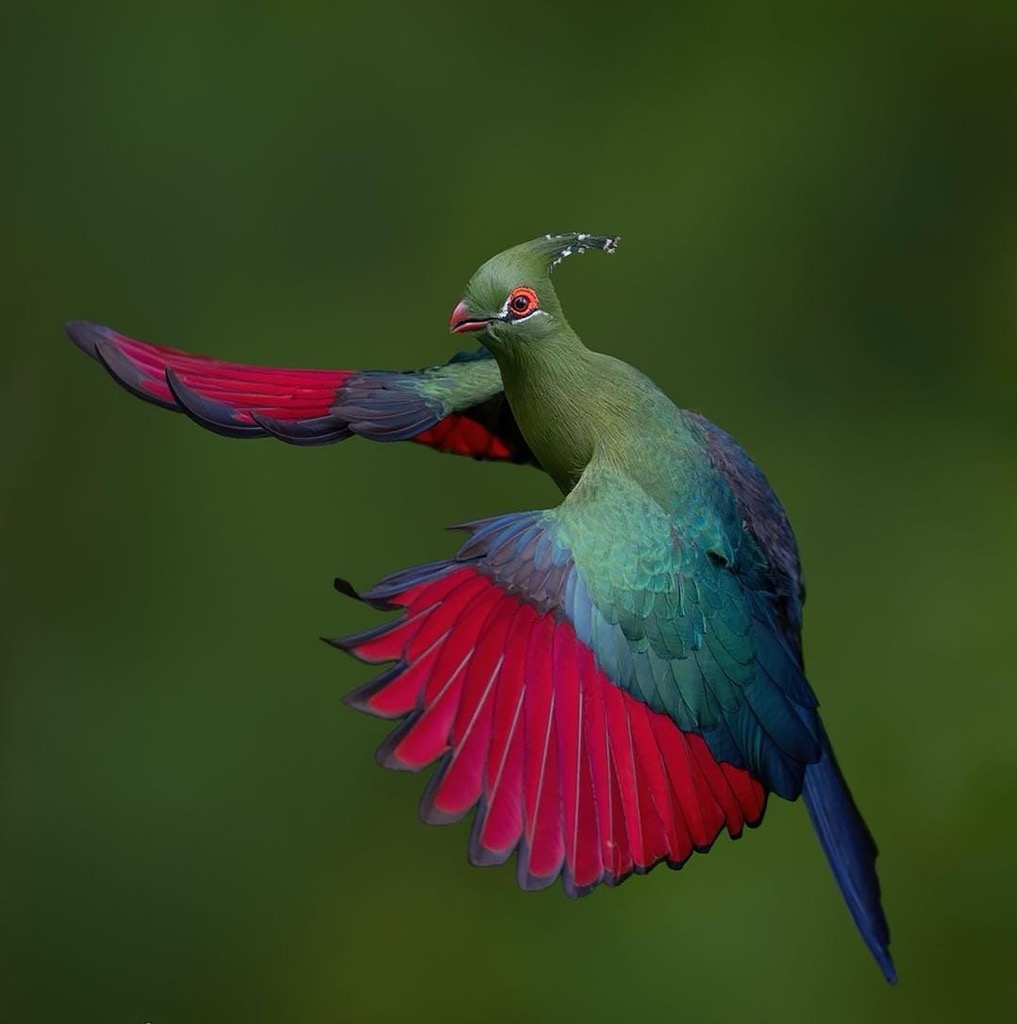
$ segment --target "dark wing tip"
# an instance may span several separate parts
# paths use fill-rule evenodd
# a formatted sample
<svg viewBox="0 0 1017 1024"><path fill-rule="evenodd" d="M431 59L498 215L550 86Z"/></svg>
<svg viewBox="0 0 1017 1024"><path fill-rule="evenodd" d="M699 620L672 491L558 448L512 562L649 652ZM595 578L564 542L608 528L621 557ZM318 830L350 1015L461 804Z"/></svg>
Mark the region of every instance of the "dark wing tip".
<svg viewBox="0 0 1017 1024"><path fill-rule="evenodd" d="M64 329L69 338L83 351L92 358L98 358L96 346L99 341L107 338L110 329L86 320L75 319L67 321L64 325Z"/></svg>
<svg viewBox="0 0 1017 1024"><path fill-rule="evenodd" d="M371 698L386 687L404 671L406 667L405 662L400 662L383 672L366 683L345 694L341 699L344 704L358 711L383 719L394 719L403 717L402 713L398 712L388 713L371 706ZM347 653L352 653L347 649L331 641L325 640Z"/></svg>
<svg viewBox="0 0 1017 1024"><path fill-rule="evenodd" d="M469 807L452 811L443 809L437 806L435 802L438 791L452 761L452 755L449 751L440 759L425 788L419 802L418 813L421 821L426 824L437 825L452 824L462 819L469 811Z"/></svg>
<svg viewBox="0 0 1017 1024"><path fill-rule="evenodd" d="M515 847L500 851L494 851L479 845L475 850L471 849L468 855L469 863L476 867L485 867L500 866L507 862L515 851Z"/></svg>
<svg viewBox="0 0 1017 1024"><path fill-rule="evenodd" d="M517 850L520 840L518 839L502 850L496 850L485 846L482 841L483 829L488 810L487 799L482 795L477 806L471 827L468 850L468 860L471 865L478 867L485 867L501 865L507 862Z"/></svg>
<svg viewBox="0 0 1017 1024"><path fill-rule="evenodd" d="M246 424L237 420L237 410L224 403L206 398L185 384L175 370L168 365L165 370L165 382L176 402L190 418L204 428L227 437L255 437L266 436L261 427L254 423Z"/></svg>
<svg viewBox="0 0 1017 1024"><path fill-rule="evenodd" d="M538 891L548 888L557 880L561 873L561 865L549 873L544 875L536 875L529 870L530 856L529 847L525 838L521 838L517 850L517 883L523 891Z"/></svg>
<svg viewBox="0 0 1017 1024"><path fill-rule="evenodd" d="M401 725L386 737L375 753L376 762L383 767L393 770L416 773L423 769L424 765L414 765L405 763L396 752L400 744L416 723L422 712L418 710L412 713L404 719Z"/></svg>
<svg viewBox="0 0 1017 1024"><path fill-rule="evenodd" d="M333 583L335 590L344 595L358 601L363 601L362 597L349 581L340 577L336 577Z"/></svg>
<svg viewBox="0 0 1017 1024"><path fill-rule="evenodd" d="M362 594L355 589L350 582L340 577L335 577L333 585L338 592L359 602L364 603L379 611L388 611L395 610L398 606L387 600L373 596L373 591L368 591Z"/></svg>
<svg viewBox="0 0 1017 1024"><path fill-rule="evenodd" d="M592 893L606 878L604 871L593 881L581 884L577 884L571 872L566 866L562 872L562 880L563 888L568 898L573 899L580 899Z"/></svg>
<svg viewBox="0 0 1017 1024"><path fill-rule="evenodd" d="M83 349L103 366L113 379L131 394L143 400L171 410L181 411L172 393L169 389L165 395L157 393L152 386L155 379L143 371L129 358L125 355L116 339L116 335L109 329L99 325L89 324L91 335L88 341L89 347Z"/></svg>
<svg viewBox="0 0 1017 1024"><path fill-rule="evenodd" d="M283 442L297 446L310 446L323 445L347 439L352 436L352 432L345 423L330 415L300 420L288 421L269 417L253 409L248 412L254 422L270 435Z"/></svg>

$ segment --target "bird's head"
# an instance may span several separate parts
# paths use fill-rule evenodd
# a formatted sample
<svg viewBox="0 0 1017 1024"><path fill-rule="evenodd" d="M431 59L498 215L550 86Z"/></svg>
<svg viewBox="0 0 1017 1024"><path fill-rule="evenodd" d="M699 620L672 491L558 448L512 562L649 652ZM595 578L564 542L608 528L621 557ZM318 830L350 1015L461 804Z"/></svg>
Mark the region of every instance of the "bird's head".
<svg viewBox="0 0 1017 1024"><path fill-rule="evenodd" d="M618 242L617 236L599 236L583 233L547 235L511 248L491 258L476 271L466 287L464 296L452 312L448 324L453 333L480 332L482 344L495 351L546 339L565 325L564 315L550 279L552 270L568 256L588 250L614 252Z"/></svg>

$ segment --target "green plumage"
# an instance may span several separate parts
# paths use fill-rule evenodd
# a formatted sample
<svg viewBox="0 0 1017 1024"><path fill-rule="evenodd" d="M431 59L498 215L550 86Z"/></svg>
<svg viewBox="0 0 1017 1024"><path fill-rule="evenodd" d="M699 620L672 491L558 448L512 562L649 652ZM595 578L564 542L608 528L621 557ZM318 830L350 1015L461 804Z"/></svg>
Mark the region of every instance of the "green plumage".
<svg viewBox="0 0 1017 1024"><path fill-rule="evenodd" d="M529 447L566 497L542 518L575 573L563 589L558 604L607 677L653 710L666 713L684 732L702 735L716 761L745 768L770 790L791 799L803 793L822 845L857 925L890 981L895 978L875 869L875 846L833 757L801 659L801 610L804 597L797 547L784 511L758 468L729 436L701 417L681 410L641 373L619 360L587 350L565 318L548 273L566 255L588 248L614 249L613 240L578 236L546 236L490 259L474 276L453 316L453 330L476 330L497 361L512 413Z"/></svg>
<svg viewBox="0 0 1017 1024"><path fill-rule="evenodd" d="M616 239L582 234L543 237L490 259L475 274L449 322L454 333L475 333L485 349L418 372L283 370L230 364L140 342L98 325L75 321L67 327L75 342L139 397L185 413L207 428L231 437L273 436L296 445L328 444L356 435L378 441L413 441L456 454L536 465L551 475L564 497L555 509L506 515L476 523L456 558L398 572L364 596L375 605L406 608L408 617L338 644L367 661L394 660L394 667L357 693L358 706L388 716L407 716L381 752L385 763L418 770L439 760L422 806L426 820L447 821L478 805L471 856L478 863L500 862L518 846L521 883L540 888L562 872L573 896L665 861L675 866L711 843L725 825L732 836L761 820L767 793L804 799L852 915L889 980L894 976L875 868L875 847L833 756L801 658L802 579L796 543L786 516L763 475L732 438L701 416L680 409L641 372L613 357L588 350L567 322L548 274L567 256L589 250L613 251Z"/></svg>
<svg viewBox="0 0 1017 1024"><path fill-rule="evenodd" d="M747 528L730 484L715 467L698 424L643 374L618 359L589 350L566 321L547 269L563 242L540 239L505 252L484 264L467 286L465 302L474 320L487 322L479 337L496 358L512 413L535 456L566 496L562 505L546 514L559 543L569 550L593 607L568 611L613 678L656 711L666 711L682 729L702 733L718 758L748 769L778 793L793 798L801 788L804 767L820 757L816 701L789 645L769 639L779 631L766 596L772 585L766 556ZM506 297L521 286L534 290L540 303L536 312L519 321L504 317Z"/></svg>

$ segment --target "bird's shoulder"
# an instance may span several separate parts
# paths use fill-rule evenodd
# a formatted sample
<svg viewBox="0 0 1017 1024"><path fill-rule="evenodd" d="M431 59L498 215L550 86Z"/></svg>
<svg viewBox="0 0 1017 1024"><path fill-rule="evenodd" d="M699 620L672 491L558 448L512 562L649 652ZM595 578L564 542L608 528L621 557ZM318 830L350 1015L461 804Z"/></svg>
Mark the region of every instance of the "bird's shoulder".
<svg viewBox="0 0 1017 1024"><path fill-rule="evenodd" d="M735 573L745 588L766 593L774 604L789 640L800 631L804 588L797 543L786 512L761 469L731 436L700 414L675 408L676 415L667 417L667 441L654 437L621 458L613 451L599 451L555 516L559 527L578 548L580 561L586 561L616 590L630 589L708 564Z"/></svg>
<svg viewBox="0 0 1017 1024"><path fill-rule="evenodd" d="M690 429L698 435L699 443L713 470L730 491L741 528L748 533L760 550L765 560L769 586L773 587L792 625L800 626L802 605L805 597L805 588L797 542L789 519L784 507L763 471L731 435L698 412L685 411L684 416Z"/></svg>

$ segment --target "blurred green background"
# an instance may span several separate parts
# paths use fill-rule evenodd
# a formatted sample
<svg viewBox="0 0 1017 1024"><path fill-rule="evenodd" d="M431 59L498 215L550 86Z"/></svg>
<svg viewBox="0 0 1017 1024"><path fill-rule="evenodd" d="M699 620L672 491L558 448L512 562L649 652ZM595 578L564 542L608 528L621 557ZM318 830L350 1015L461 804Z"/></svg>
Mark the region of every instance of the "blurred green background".
<svg viewBox="0 0 1017 1024"><path fill-rule="evenodd" d="M737 1020L799 1022L986 1020L1017 1000L1017 755L1014 742L1015 376L1017 369L1017 9L1014 4L760 5L747 2L656 8L551 5L46 3L8 6L1 15L0 286L3 290L2 733L0 748L0 1018L20 1022ZM445 524L556 501L551 484L531 470L443 458L414 446L355 443L315 450L225 440L127 396L62 337L62 320L85 316L137 336L239 360L294 365L410 367L440 361L454 349L444 322L474 266L496 251L544 231L621 232L619 256L566 264L557 288L586 343L630 359L678 399L732 430L766 469L796 524L809 582L807 658L844 766L882 847L881 871L902 983L889 990L855 933L800 806L773 801L765 827L690 863L572 903L559 891L519 893L512 869L469 869L466 825L426 829L414 815L423 780L381 771L371 757L387 726L344 709L339 697L370 673L317 641L378 620L330 589L338 571L364 586L389 571L453 551Z"/></svg>

